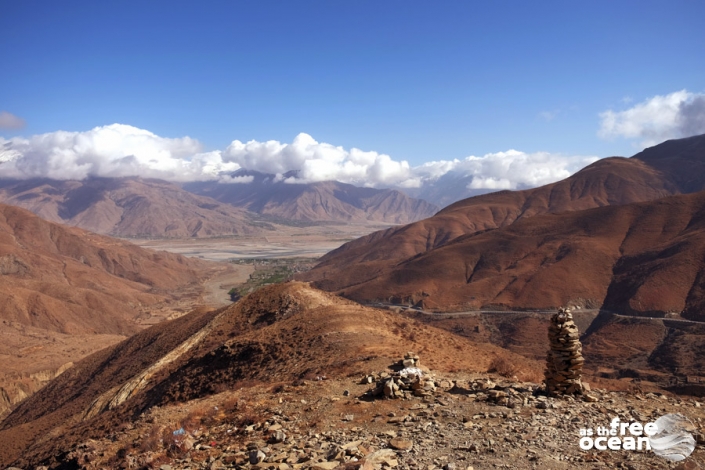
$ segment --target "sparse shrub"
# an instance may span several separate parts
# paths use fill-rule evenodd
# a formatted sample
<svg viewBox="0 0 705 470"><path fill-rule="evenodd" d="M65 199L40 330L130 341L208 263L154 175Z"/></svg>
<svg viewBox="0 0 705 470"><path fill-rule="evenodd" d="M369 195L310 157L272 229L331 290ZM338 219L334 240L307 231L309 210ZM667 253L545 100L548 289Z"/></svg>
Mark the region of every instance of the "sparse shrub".
<svg viewBox="0 0 705 470"><path fill-rule="evenodd" d="M154 424L145 438L141 440L140 450L143 452L155 452L162 449L162 434L163 428L156 424Z"/></svg>
<svg viewBox="0 0 705 470"><path fill-rule="evenodd" d="M256 423L258 418L256 414L250 410L246 410L243 414L237 416L233 424L238 428L242 428Z"/></svg>
<svg viewBox="0 0 705 470"><path fill-rule="evenodd" d="M231 397L223 402L222 405L224 411L228 412L232 412L236 411L239 407L239 399L236 397Z"/></svg>
<svg viewBox="0 0 705 470"><path fill-rule="evenodd" d="M233 390L239 390L245 388L250 388L264 384L261 380L253 378L243 379L236 382L228 389Z"/></svg>
<svg viewBox="0 0 705 470"><path fill-rule="evenodd" d="M175 426L168 426L163 429L161 438L163 447L164 447L168 454L172 455L179 452L179 446L181 442L181 437L174 435Z"/></svg>
<svg viewBox="0 0 705 470"><path fill-rule="evenodd" d="M210 406L206 407L202 417L201 418L201 423L207 427L215 425L219 418L221 414L220 410L217 407Z"/></svg>
<svg viewBox="0 0 705 470"><path fill-rule="evenodd" d="M197 411L193 410L180 422L185 431L192 433L200 428L201 424L201 417L202 415L200 410Z"/></svg>
<svg viewBox="0 0 705 470"><path fill-rule="evenodd" d="M112 466L116 466L125 461L125 459L128 453L128 449L124 447L120 447L116 452L115 455L111 457L108 461L108 463Z"/></svg>
<svg viewBox="0 0 705 470"><path fill-rule="evenodd" d="M493 359L488 368L487 372L494 372L504 377L509 378L517 374L518 370L517 366L510 361L504 357L498 356Z"/></svg>
<svg viewBox="0 0 705 470"><path fill-rule="evenodd" d="M211 389L213 394L217 394L225 392L230 390L231 388L229 384L221 382L219 382L211 385Z"/></svg>

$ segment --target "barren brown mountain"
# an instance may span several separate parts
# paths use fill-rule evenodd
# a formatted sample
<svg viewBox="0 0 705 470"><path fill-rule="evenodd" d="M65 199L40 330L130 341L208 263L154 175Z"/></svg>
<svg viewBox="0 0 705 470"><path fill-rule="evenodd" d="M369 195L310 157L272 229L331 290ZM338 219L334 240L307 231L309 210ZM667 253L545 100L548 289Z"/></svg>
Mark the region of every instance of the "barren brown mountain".
<svg viewBox="0 0 705 470"><path fill-rule="evenodd" d="M530 217L501 228L464 236L398 264L382 266L378 275L373 280L358 282L345 276L317 281L326 289L343 291L346 296L360 301L388 300L421 303L428 308L444 310L469 310L485 307L543 309L569 304L603 308L627 314L662 316L669 312L681 313L688 319L703 320L705 263L705 191L693 194L673 196L649 202Z"/></svg>
<svg viewBox="0 0 705 470"><path fill-rule="evenodd" d="M183 190L178 185L160 180L136 178L93 178L82 181L33 180L24 181L0 180L0 201L25 208L48 220L78 227L98 233L124 237L156 237L165 238L206 237L253 234L273 229L271 225L262 221L254 214Z"/></svg>
<svg viewBox="0 0 705 470"><path fill-rule="evenodd" d="M117 345L92 355L65 372L39 392L26 400L3 421L0 430L0 464L6 465L12 462L23 467L48 464L87 439L98 438L132 420L152 407L180 403L259 381L272 384L292 383L298 379L345 377L387 367L410 349L423 351L426 366L441 370L486 371L494 357L502 357L528 370L537 369L537 363L491 345L476 346L465 339L390 312L365 307L299 283L292 282L268 287L250 295L234 305L214 312L190 314L173 321L159 324L137 334Z"/></svg>
<svg viewBox="0 0 705 470"><path fill-rule="evenodd" d="M285 219L315 222L364 222L368 221L395 224L408 223L431 216L438 211L438 207L420 199L410 198L398 190L385 189L363 188L334 181L304 184L290 184L274 180L276 176L252 171L240 170L232 176L253 179L249 183L233 184L221 184L214 182L190 183L184 185L185 189L223 202L255 212ZM284 174L285 178L294 174Z"/></svg>
<svg viewBox="0 0 705 470"><path fill-rule="evenodd" d="M319 265L301 279L316 281L326 289L339 290L373 279L400 263L474 233L505 227L540 214L580 211L591 208L653 200L669 195L696 191L704 189L705 177L702 168L705 157L705 136L669 141L644 151L629 159L616 157L600 160L564 180L538 188L521 191L503 191L475 197L460 201L444 209L433 217L408 225L374 233L348 243L323 257Z"/></svg>
<svg viewBox="0 0 705 470"><path fill-rule="evenodd" d="M131 244L81 230L48 222L25 210L14 206L0 205L0 329L3 339L0 349L0 415L12 404L31 393L69 363L140 330L139 322L164 307L185 308L180 304L187 300L198 301L203 279L224 268L217 265L168 253L146 250Z"/></svg>

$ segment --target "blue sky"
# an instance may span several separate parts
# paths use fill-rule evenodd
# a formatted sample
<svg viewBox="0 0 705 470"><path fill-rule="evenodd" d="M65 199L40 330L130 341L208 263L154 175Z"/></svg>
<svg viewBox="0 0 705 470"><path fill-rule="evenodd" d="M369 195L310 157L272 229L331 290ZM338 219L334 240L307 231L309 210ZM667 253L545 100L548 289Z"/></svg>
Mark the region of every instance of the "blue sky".
<svg viewBox="0 0 705 470"><path fill-rule="evenodd" d="M705 91L705 1L414 2L407 1L257 1L144 2L6 1L0 3L0 49L4 58L0 79L0 109L25 120L24 129L0 128L1 137L28 136L60 130L83 131L114 123L125 124L171 138L190 136L202 143L204 151L226 148L234 139L290 142L302 131L323 143L384 153L415 166L427 162L510 150L593 156L631 155L638 150L638 137L613 132L612 139L598 136L601 112L624 110L657 96L664 96L684 89L698 97Z"/></svg>

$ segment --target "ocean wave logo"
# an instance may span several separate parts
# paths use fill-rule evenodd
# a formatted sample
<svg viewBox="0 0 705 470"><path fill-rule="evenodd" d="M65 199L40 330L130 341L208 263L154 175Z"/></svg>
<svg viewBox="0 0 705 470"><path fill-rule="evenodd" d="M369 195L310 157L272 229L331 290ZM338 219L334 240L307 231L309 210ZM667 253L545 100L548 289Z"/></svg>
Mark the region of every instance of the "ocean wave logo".
<svg viewBox="0 0 705 470"><path fill-rule="evenodd" d="M652 451L657 455L668 460L676 462L683 460L689 456L694 450L696 442L691 432L695 429L693 424L684 416L680 414L667 414L657 419L654 423L657 428L656 434L649 436L649 440Z"/></svg>

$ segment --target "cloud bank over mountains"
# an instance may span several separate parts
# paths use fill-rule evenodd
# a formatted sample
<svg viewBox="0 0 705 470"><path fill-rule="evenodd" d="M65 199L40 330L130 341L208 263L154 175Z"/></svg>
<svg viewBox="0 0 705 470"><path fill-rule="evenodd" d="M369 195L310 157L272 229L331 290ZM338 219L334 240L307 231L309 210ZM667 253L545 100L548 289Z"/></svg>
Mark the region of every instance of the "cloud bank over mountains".
<svg viewBox="0 0 705 470"><path fill-rule="evenodd" d="M603 138L610 139L620 137L639 140L638 145L643 148L655 145L669 139L681 138L705 133L705 94L688 92L684 89L667 95L657 95L623 111L608 110L600 114L601 124L598 135Z"/></svg>
<svg viewBox="0 0 705 470"><path fill-rule="evenodd" d="M40 177L65 180L92 177L119 177L136 176L158 178L177 182L200 181L217 181L230 184L247 184L254 179L249 175L232 175L238 168L276 174L278 180L293 184L331 180L377 188L394 187L422 193L421 189L453 180L464 191L475 193L506 189L518 189L539 186L565 178L598 158L594 156L557 154L545 152L528 153L513 149L460 159L431 161L415 167L403 160L396 160L386 154L354 148L349 149L318 141L306 133L298 134L290 144L277 141L234 141L224 150L204 152L201 142L190 137L168 138L126 124L112 124L81 132L60 131L26 137L0 138L0 178L26 179ZM620 137L638 140L641 145L652 145L667 139L705 133L705 94L691 93L684 90L663 96L656 96L623 111L608 110L600 114L601 124L599 135L604 138ZM296 171L296 176L283 176L289 171Z"/></svg>
<svg viewBox="0 0 705 470"><path fill-rule="evenodd" d="M226 164L221 160L219 152L200 153L201 145L197 140L189 138L163 138L143 129L121 124L113 124L82 132L72 132L60 131L23 138L18 137L7 140L0 138L0 177L22 179L42 177L63 180L74 179L81 180L91 176L108 177L138 176L160 178L172 181L187 181L211 179L221 171L238 170L238 165Z"/></svg>
<svg viewBox="0 0 705 470"><path fill-rule="evenodd" d="M245 143L235 140L223 151L202 152L202 145L193 138L165 138L148 131L124 124L113 124L82 132L60 131L23 138L0 139L0 177L22 179L39 177L65 180L92 177L116 177L137 176L158 178L177 182L215 180L225 183L247 184L253 177L230 175L240 168L275 174L286 183L304 183L331 180L371 187L418 188L453 171L471 179L468 188L492 190L534 186L565 178L597 157L566 156L542 152L528 153L512 150L451 160L432 161L413 168L408 162L394 160L388 155L354 148L347 150L339 146L318 142L309 135L301 132L291 143L250 141ZM283 174L293 170L298 172L296 177L284 178Z"/></svg>

